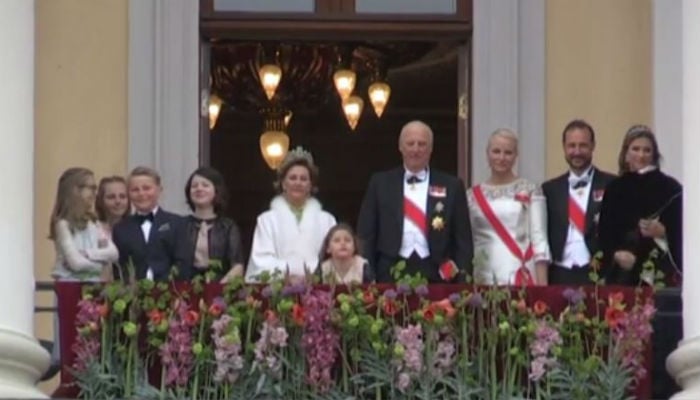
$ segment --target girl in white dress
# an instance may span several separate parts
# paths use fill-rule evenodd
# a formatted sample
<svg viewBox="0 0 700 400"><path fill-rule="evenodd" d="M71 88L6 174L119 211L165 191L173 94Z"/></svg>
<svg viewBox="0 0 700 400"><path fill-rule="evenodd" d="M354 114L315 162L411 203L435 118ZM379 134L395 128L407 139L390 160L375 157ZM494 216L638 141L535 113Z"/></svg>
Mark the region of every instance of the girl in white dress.
<svg viewBox="0 0 700 400"><path fill-rule="evenodd" d="M321 250L322 243L327 233L336 223L335 217L322 209L321 203L313 197L318 179L318 171L309 152L298 147L287 155L278 170L278 180L275 185L279 193L271 202L270 209L258 216L248 265L245 276L246 282L257 282L261 273L266 272L273 274L277 272L287 275L291 281L301 281L314 272L318 265L318 256Z"/></svg>
<svg viewBox="0 0 700 400"><path fill-rule="evenodd" d="M515 175L513 169L518 153L518 137L513 131L506 129L497 129L490 137L487 148L487 158L492 173L487 181L468 190L467 195L475 251L474 278L476 284L521 285L547 285L547 271L550 255L546 233L546 200L539 186Z"/></svg>
<svg viewBox="0 0 700 400"><path fill-rule="evenodd" d="M77 167L66 170L59 179L55 203L51 216L49 231L49 238L55 242L56 258L52 274L54 280L75 281L103 281L111 279L111 264L118 260L117 248L99 225L94 210L94 206L97 187L93 173L89 169ZM54 343L51 356L53 364L57 364L61 353L59 336L59 322L56 314L54 314Z"/></svg>
<svg viewBox="0 0 700 400"><path fill-rule="evenodd" d="M360 256L360 250L358 244L358 239L351 226L345 223L341 223L331 228L324 240L322 248L321 262L318 271L322 283L327 284L339 284L343 285L367 283L371 283L373 280L367 260Z"/></svg>
<svg viewBox="0 0 700 400"><path fill-rule="evenodd" d="M56 199L50 222L50 238L54 241L56 252L56 260L52 274L56 280L99 281L110 275L111 271L111 263L116 262L118 258L118 252L111 240L99 226L94 210L95 196L97 189L93 172L85 168L70 168L63 173L59 180Z"/></svg>

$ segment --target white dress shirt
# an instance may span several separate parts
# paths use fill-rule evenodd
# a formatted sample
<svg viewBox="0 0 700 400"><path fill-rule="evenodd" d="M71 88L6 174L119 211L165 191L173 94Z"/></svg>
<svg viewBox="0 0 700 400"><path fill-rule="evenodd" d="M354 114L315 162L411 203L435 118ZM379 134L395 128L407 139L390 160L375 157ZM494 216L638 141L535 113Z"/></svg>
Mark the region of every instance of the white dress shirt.
<svg viewBox="0 0 700 400"><path fill-rule="evenodd" d="M399 255L405 258L409 258L414 251L422 258L426 258L430 256L429 248L426 235L427 233L422 232L408 217L404 215L402 239ZM415 174L408 171L404 174L403 192L405 197L415 204L424 214L426 213L429 184L429 170L424 170ZM407 181L410 176L415 176L422 181L414 183L408 183Z"/></svg>
<svg viewBox="0 0 700 400"><path fill-rule="evenodd" d="M577 229L569 219L569 224L567 236L563 252L563 259L557 263L559 266L570 269L576 266L584 266L589 264L591 259L591 255L585 242L584 234ZM591 165L582 175L578 176L570 171L569 176L569 196L581 209L585 215L588 205L594 171ZM578 182L585 182L585 186L574 189L574 185Z"/></svg>

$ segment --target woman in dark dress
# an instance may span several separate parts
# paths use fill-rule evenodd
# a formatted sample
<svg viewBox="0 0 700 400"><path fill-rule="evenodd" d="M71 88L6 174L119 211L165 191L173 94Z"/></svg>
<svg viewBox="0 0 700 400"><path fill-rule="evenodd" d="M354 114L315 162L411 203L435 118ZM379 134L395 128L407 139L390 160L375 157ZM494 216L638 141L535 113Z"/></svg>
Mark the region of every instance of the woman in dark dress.
<svg viewBox="0 0 700 400"><path fill-rule="evenodd" d="M185 186L185 193L188 204L193 213L187 217L179 236L179 256L180 272L185 279L191 279L198 275L211 275L206 273L212 270L214 279L225 283L236 276L242 276L244 271L240 231L233 220L222 215L226 204L226 190L223 176L213 168L207 167L201 167L191 174Z"/></svg>
<svg viewBox="0 0 700 400"><path fill-rule="evenodd" d="M682 187L678 181L662 172L659 167L661 157L655 137L650 128L642 125L637 125L630 128L625 136L619 158L620 176L609 184L605 193L600 214L599 232L603 251L603 273L608 284L637 285L642 282L653 284L655 270L663 271L666 285L679 285L682 267ZM643 268L646 261L654 261L655 269Z"/></svg>

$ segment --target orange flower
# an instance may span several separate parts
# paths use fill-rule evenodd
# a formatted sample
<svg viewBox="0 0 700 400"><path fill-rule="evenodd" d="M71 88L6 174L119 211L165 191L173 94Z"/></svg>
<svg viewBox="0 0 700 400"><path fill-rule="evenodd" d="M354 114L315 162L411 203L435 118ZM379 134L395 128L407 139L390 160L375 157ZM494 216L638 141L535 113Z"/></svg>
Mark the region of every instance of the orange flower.
<svg viewBox="0 0 700 400"><path fill-rule="evenodd" d="M103 303L99 305L98 308L99 315L103 318L107 317L107 316L109 313L109 305L105 303Z"/></svg>
<svg viewBox="0 0 700 400"><path fill-rule="evenodd" d="M584 322L586 319L585 315L583 313L579 312L580 313L575 314L575 320L578 322Z"/></svg>
<svg viewBox="0 0 700 400"><path fill-rule="evenodd" d="M265 320L269 323L273 323L277 321L277 316L275 312L273 310L269 309L267 310L266 310L264 314L265 316Z"/></svg>
<svg viewBox="0 0 700 400"><path fill-rule="evenodd" d="M383 306L383 310L385 314L391 316L395 315L398 311L398 307L395 301L390 299L385 299Z"/></svg>
<svg viewBox="0 0 700 400"><path fill-rule="evenodd" d="M516 307L517 311L523 314L525 314L527 311L527 305L524 299L520 299L516 304Z"/></svg>
<svg viewBox="0 0 700 400"><path fill-rule="evenodd" d="M185 315L184 321L185 320L186 325L192 326L196 325L199 320L199 313L193 310L189 310Z"/></svg>
<svg viewBox="0 0 700 400"><path fill-rule="evenodd" d="M533 308L535 315L540 316L542 316L548 310L548 306L545 302L541 300L537 300L534 304Z"/></svg>
<svg viewBox="0 0 700 400"><path fill-rule="evenodd" d="M294 323L298 325L299 326L303 326L304 324L304 310L302 306L297 303L296 302L293 306L292 311L292 316Z"/></svg>
<svg viewBox="0 0 700 400"><path fill-rule="evenodd" d="M449 299L447 298L433 303L433 305L438 309L445 313L445 314L448 318L452 318L456 315L456 310L452 305Z"/></svg>
<svg viewBox="0 0 700 400"><path fill-rule="evenodd" d="M161 312L157 309L153 309L148 313L148 317L150 321L153 325L159 325L163 319L163 313Z"/></svg>
<svg viewBox="0 0 700 400"><path fill-rule="evenodd" d="M609 328L614 329L618 327L620 320L624 317L625 313L621 310L617 308L611 306L606 308L605 315L605 320Z"/></svg>

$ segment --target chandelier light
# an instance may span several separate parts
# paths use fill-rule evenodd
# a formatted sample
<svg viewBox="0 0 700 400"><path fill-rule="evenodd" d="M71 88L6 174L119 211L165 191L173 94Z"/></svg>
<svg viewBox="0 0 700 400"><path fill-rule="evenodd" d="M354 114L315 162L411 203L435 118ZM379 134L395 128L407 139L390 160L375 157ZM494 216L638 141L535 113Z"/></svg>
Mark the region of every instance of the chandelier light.
<svg viewBox="0 0 700 400"><path fill-rule="evenodd" d="M354 95L349 97L345 100L343 100L342 105L343 111L348 122L348 123L352 130L355 130L363 110L364 104L363 100L359 97Z"/></svg>
<svg viewBox="0 0 700 400"><path fill-rule="evenodd" d="M266 64L260 68L258 72L260 81L268 99L268 100L272 100L275 94L277 88L280 82L282 76L282 72L281 68L277 65L273 64Z"/></svg>
<svg viewBox="0 0 700 400"><path fill-rule="evenodd" d="M260 147L261 153L266 163L271 169L276 170L284 159L288 151L289 145L289 136L283 131L265 131L260 137Z"/></svg>
<svg viewBox="0 0 700 400"><path fill-rule="evenodd" d="M368 92L368 96L375 112L377 117L381 117L388 102L391 94L391 90L390 86L386 83L382 82L375 82L369 86Z"/></svg>
<svg viewBox="0 0 700 400"><path fill-rule="evenodd" d="M221 98L214 94L211 94L209 100L208 112L209 120L209 130L213 130L217 122L220 112L222 104Z"/></svg>
<svg viewBox="0 0 700 400"><path fill-rule="evenodd" d="M289 147L289 137L285 131L285 113L278 108L262 110L265 115L264 127L264 131L260 138L260 150L263 158L267 164L271 169L276 170L284 159L287 154Z"/></svg>
<svg viewBox="0 0 700 400"><path fill-rule="evenodd" d="M349 69L340 69L334 73L333 78L334 83L337 91L341 99L345 100L350 97L355 87L356 83L356 73Z"/></svg>

